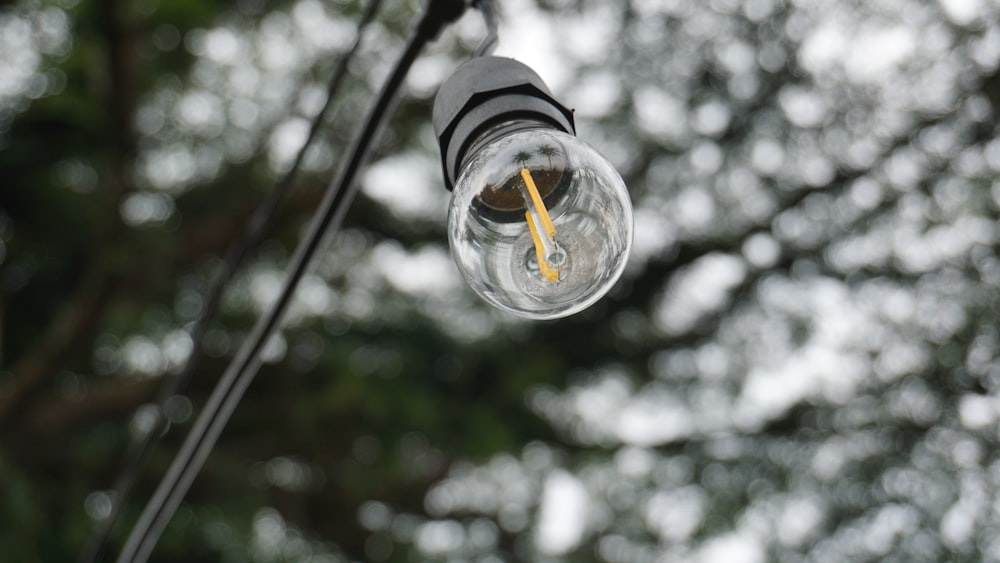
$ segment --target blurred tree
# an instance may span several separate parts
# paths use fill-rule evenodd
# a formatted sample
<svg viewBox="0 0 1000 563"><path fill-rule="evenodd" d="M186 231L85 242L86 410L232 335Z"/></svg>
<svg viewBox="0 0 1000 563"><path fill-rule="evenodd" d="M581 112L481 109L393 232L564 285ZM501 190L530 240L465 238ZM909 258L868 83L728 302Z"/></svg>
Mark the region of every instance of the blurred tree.
<svg viewBox="0 0 1000 563"><path fill-rule="evenodd" d="M469 12L420 59L344 229L327 243L266 355L266 364L153 555L154 561L284 560L873 561L1000 560L1000 389L997 289L1000 285L1000 141L996 140L1000 7L986 1L905 1L876 5L861 2L502 0L499 52L533 65L577 114L580 135L614 161L632 190L637 233L629 268L617 291L589 311L557 323L526 323L489 310L462 285L443 244L446 200L428 115L435 88L477 45L483 29L479 15ZM155 388L191 353L190 330L221 255L276 177L287 169L321 103L331 63L350 46L361 2L97 2L17 0L0 4L0 540L5 557L15 561L72 561L110 505L109 490L129 444L148 432ZM419 5L389 2L353 65L350 80L272 234L225 296L223 314L204 341L207 357L184 395L170 404L171 427L153 452L111 542L116 550L247 328L274 297L289 253Z"/></svg>

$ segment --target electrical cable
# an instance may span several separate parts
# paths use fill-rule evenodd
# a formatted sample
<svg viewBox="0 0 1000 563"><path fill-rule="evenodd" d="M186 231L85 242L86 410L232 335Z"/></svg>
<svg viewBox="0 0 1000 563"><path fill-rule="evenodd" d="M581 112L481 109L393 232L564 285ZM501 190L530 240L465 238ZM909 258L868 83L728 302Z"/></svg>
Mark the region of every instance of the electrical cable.
<svg viewBox="0 0 1000 563"><path fill-rule="evenodd" d="M119 563L146 561L161 534L206 460L219 436L260 366L259 354L282 319L298 284L325 234L338 228L359 188L352 180L367 158L372 141L382 127L405 77L423 46L437 36L443 26L459 17L465 10L465 2L461 0L430 0L405 47L380 92L352 146L349 157L342 165L336 178L329 186L304 239L290 261L282 290L268 314L261 318L219 381L164 477L133 528L118 558Z"/></svg>
<svg viewBox="0 0 1000 563"><path fill-rule="evenodd" d="M491 54L495 48L498 41L498 17L496 11L495 0L474 0L474 4L481 13L483 17L486 28L486 34L477 47L474 53L473 57L481 57Z"/></svg>
<svg viewBox="0 0 1000 563"><path fill-rule="evenodd" d="M192 350L181 370L164 381L157 396L153 424L140 440L133 443L126 456L126 464L117 477L112 491L110 511L95 530L78 563L92 563L97 561L130 494L149 449L167 427L167 402L184 389L197 368L203 339L216 316L225 290L250 252L259 245L274 223L279 205L290 190L304 159L305 153L312 145L346 75L349 63L359 48L365 31L380 8L382 0L370 0L358 23L354 41L348 50L339 58L328 83L324 105L314 117L307 137L289 169L278 181L250 218L241 236L228 248L222 265L211 285L202 313L191 330Z"/></svg>

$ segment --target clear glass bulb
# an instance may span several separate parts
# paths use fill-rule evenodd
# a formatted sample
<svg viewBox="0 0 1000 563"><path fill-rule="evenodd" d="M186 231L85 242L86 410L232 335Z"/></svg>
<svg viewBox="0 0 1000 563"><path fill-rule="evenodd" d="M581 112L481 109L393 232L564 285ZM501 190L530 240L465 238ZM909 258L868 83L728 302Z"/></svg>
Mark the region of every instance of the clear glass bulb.
<svg viewBox="0 0 1000 563"><path fill-rule="evenodd" d="M574 136L535 123L505 123L484 134L471 149L455 184L449 212L449 238L452 254L465 280L480 296L498 308L532 319L549 319L567 316L587 308L609 291L624 270L632 239L632 211L627 189L619 174L605 158Z"/></svg>

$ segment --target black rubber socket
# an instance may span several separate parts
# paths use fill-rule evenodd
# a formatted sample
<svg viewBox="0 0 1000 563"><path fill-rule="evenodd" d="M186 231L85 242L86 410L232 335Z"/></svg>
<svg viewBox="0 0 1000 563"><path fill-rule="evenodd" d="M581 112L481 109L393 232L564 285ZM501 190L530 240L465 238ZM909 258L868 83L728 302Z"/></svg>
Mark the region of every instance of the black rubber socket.
<svg viewBox="0 0 1000 563"><path fill-rule="evenodd" d="M557 101L539 76L526 65L509 58L487 56L472 59L459 66L440 88L433 105L433 123L441 151L445 184L448 191L452 190L466 155L468 149L482 133L497 123L520 119L541 121L567 133L575 135L574 113Z"/></svg>

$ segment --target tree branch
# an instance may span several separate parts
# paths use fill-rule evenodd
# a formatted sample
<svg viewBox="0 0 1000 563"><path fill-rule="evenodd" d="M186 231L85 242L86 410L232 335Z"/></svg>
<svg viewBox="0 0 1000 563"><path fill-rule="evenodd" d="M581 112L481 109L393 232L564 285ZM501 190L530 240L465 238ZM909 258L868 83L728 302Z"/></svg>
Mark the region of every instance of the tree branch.
<svg viewBox="0 0 1000 563"><path fill-rule="evenodd" d="M91 390L81 399L52 398L37 402L24 419L23 427L28 436L39 437L64 435L67 428L76 427L89 421L103 418L112 417L134 411L136 406L152 399L160 382L157 377L138 381L127 381L118 380Z"/></svg>
<svg viewBox="0 0 1000 563"><path fill-rule="evenodd" d="M6 422L19 403L51 377L69 354L87 335L92 335L99 318L112 293L112 288L105 269L97 266L80 285L76 294L62 309L49 325L45 333L38 341L13 367L14 387L9 393L0 397L0 424Z"/></svg>
<svg viewBox="0 0 1000 563"><path fill-rule="evenodd" d="M6 421L21 402L54 375L67 356L86 339L91 336L111 296L111 287L115 273L106 256L121 231L122 224L118 208L122 197L132 189L130 177L137 144L133 127L136 100L135 89L138 54L136 31L131 4L120 0L103 0L104 24L101 29L107 50L107 66L109 81L104 95L108 118L107 127L110 133L110 142L105 146L108 153L108 167L104 194L106 202L103 220L98 221L94 238L91 264L72 296L43 332L37 343L19 358L12 369L15 384L13 390L0 398L0 422Z"/></svg>

